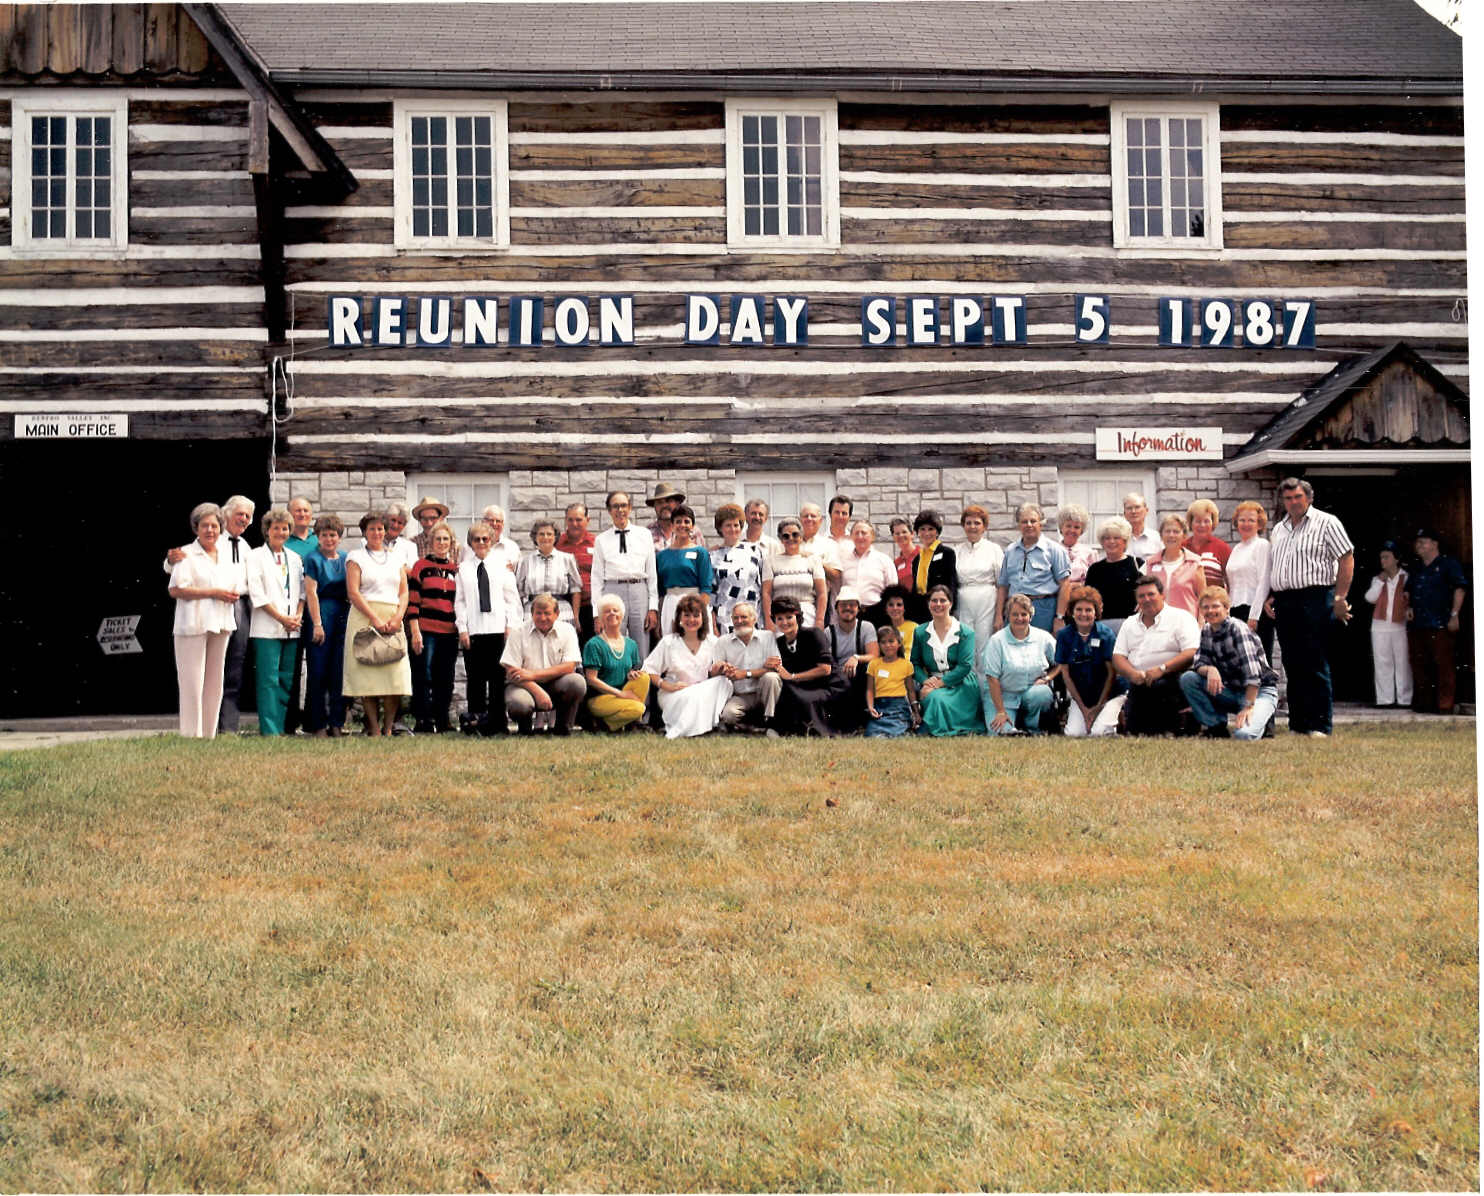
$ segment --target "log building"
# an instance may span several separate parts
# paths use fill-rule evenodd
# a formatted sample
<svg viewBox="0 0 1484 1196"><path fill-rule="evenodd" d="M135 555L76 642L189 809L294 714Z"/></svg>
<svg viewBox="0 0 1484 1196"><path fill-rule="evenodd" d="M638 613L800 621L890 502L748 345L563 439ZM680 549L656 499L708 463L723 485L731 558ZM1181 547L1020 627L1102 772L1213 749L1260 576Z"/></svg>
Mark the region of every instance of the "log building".
<svg viewBox="0 0 1484 1196"><path fill-rule="evenodd" d="M148 5L0 5L0 449L10 561L36 559L54 496L110 526L88 539L99 584L36 599L29 569L12 569L0 595L0 623L17 647L0 714L171 708L170 607L157 569L160 548L184 540L190 506L241 491L265 501L301 493L352 522L369 506L435 493L461 517L497 500L517 532L569 502L669 481L685 490L703 518L733 497L769 497L777 514L843 490L884 536L892 515L983 502L1006 542L1018 501L1083 502L1099 518L1137 488L1162 512L1199 497L1271 499L1278 476L1304 474L1352 530L1365 574L1380 542L1428 520L1443 527L1447 550L1469 556L1462 70L1459 39L1408 0L1316 0L1300 5L1244 6L1201 0L1035 0L1015 3ZM100 620L137 614L143 654L101 652ZM1369 687L1364 662L1340 692ZM1347 632L1365 657L1363 619Z"/></svg>

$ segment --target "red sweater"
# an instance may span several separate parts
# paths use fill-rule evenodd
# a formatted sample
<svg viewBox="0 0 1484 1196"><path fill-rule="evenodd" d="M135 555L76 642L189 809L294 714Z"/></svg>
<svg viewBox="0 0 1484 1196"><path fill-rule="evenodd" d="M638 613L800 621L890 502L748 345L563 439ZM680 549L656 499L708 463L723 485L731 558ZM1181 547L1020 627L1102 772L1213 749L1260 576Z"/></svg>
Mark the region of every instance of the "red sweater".
<svg viewBox="0 0 1484 1196"><path fill-rule="evenodd" d="M445 559L426 557L419 559L408 575L409 597L407 619L418 619L422 634L457 635L454 613L457 566Z"/></svg>

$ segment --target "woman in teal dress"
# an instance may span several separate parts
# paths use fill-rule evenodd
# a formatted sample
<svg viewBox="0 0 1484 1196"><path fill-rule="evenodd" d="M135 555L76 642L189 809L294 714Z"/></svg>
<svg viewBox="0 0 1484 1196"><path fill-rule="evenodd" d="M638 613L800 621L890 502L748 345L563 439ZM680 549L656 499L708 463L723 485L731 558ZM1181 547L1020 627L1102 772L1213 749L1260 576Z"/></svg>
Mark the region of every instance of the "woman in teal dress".
<svg viewBox="0 0 1484 1196"><path fill-rule="evenodd" d="M659 594L662 600L659 632L660 636L680 631L675 615L680 598L693 594L702 595L709 606L715 590L715 577L710 554L694 537L695 516L691 508L683 504L672 510L670 546L656 553L656 570ZM711 624L714 633L714 620Z"/></svg>
<svg viewBox="0 0 1484 1196"><path fill-rule="evenodd" d="M975 658L974 632L950 614L954 596L946 585L935 585L927 593L927 605L930 619L919 625L913 637L911 657L922 710L920 733L942 736L982 733L984 729L979 688L973 669Z"/></svg>

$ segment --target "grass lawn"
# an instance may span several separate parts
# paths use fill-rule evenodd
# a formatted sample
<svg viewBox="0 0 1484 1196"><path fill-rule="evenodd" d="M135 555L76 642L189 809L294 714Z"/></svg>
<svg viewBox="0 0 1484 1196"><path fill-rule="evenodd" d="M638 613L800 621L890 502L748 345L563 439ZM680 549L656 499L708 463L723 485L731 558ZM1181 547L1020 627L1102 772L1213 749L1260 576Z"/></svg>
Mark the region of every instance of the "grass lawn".
<svg viewBox="0 0 1484 1196"><path fill-rule="evenodd" d="M1012 741L769 743L758 739L511 741L116 741L0 755L0 1190L283 1189L1478 1189L1478 837L1473 728L1414 725L1260 743Z"/></svg>

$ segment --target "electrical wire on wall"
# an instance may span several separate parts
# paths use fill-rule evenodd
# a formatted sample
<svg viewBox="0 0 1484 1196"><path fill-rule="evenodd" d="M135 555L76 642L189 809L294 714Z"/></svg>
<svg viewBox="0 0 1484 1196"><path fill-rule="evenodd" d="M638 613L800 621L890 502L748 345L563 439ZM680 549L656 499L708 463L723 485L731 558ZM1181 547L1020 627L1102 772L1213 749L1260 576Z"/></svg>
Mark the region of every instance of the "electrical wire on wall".
<svg viewBox="0 0 1484 1196"><path fill-rule="evenodd" d="M280 355L275 355L270 364L270 440L269 485L271 494L276 484L277 474L277 445L279 425L287 423L293 417L293 376L291 370L296 354L295 327L295 308L294 295L289 293L288 362ZM284 401L283 414L279 413L279 397L281 383Z"/></svg>

